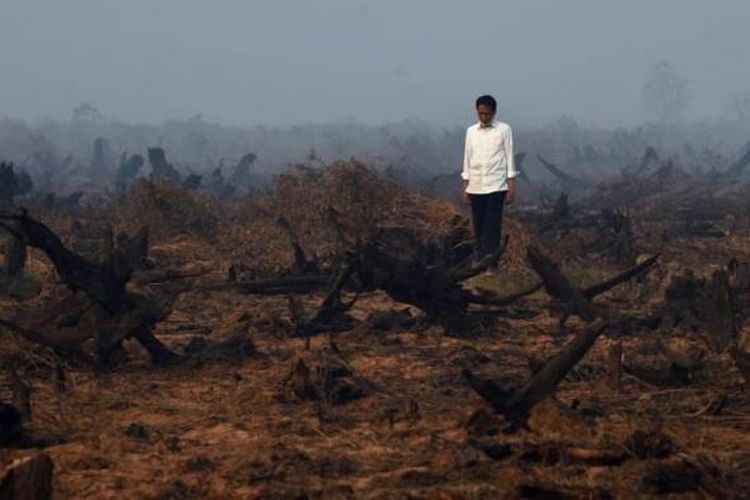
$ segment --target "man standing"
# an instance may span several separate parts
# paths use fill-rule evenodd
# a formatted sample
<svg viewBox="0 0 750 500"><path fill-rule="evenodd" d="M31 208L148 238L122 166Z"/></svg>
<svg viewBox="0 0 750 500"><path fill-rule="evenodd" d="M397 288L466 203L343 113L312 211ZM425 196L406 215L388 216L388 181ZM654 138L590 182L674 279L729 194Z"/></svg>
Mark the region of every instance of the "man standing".
<svg viewBox="0 0 750 500"><path fill-rule="evenodd" d="M493 254L499 249L501 238L503 206L513 202L515 195L515 178L517 174L513 160L513 142L511 129L508 124L495 120L497 108L496 100L491 95L483 95L476 100L476 109L479 122L469 127L466 132L464 161L462 174L464 202L471 206L473 228L476 242L476 252L478 259ZM497 271L497 261L490 266L490 275Z"/></svg>

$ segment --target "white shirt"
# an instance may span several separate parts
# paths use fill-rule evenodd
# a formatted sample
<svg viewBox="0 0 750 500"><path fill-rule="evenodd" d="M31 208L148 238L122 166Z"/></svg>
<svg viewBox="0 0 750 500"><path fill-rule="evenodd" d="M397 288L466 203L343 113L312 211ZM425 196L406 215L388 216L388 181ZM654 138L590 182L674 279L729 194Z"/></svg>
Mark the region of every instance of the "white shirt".
<svg viewBox="0 0 750 500"><path fill-rule="evenodd" d="M512 132L510 126L503 122L493 121L489 126L482 126L481 122L468 127L466 132L464 161L462 175L462 179L468 181L466 192L472 194L483 194L508 190L507 180L516 177L517 173L514 165Z"/></svg>

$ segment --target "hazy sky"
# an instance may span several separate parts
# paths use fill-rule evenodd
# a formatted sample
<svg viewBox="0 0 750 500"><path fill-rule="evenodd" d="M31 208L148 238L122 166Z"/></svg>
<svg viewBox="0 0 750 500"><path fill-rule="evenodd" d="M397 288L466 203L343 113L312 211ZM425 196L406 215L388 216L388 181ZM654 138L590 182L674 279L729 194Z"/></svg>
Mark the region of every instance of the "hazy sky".
<svg viewBox="0 0 750 500"><path fill-rule="evenodd" d="M750 65L746 64L750 45L750 2L746 0L475 0L210 0L0 0L0 115L32 120L45 117L67 119L76 105L88 100L106 115L128 121L155 122L202 113L208 120L235 125L278 125L349 120L373 124L413 117L439 125L462 124L472 119L473 98L487 91L499 97L502 114L512 123L527 125L544 124L566 114L585 123L600 125L634 125L646 116L639 92L649 67L662 58L670 60L691 84L691 118L713 117L727 113L730 94L750 90Z"/></svg>

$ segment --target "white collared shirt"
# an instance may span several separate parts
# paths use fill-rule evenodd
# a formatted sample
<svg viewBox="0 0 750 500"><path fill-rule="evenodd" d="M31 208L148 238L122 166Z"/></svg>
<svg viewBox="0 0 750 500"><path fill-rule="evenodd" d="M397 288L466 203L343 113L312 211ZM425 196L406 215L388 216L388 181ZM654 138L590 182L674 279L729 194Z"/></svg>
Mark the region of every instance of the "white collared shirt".
<svg viewBox="0 0 750 500"><path fill-rule="evenodd" d="M466 132L463 170L461 175L463 180L468 181L466 192L472 194L484 194L499 191L506 191L508 187L507 180L517 176L513 158L513 143L511 127L507 124L499 121L494 121L486 127L482 126L481 122L468 127Z"/></svg>

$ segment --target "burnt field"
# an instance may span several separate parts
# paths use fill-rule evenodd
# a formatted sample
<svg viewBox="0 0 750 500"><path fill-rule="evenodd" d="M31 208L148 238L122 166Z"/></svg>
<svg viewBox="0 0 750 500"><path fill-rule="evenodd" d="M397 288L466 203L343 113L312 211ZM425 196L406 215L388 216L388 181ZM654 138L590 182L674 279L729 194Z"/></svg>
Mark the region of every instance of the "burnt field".
<svg viewBox="0 0 750 500"><path fill-rule="evenodd" d="M568 498L631 498L672 494L690 497L741 497L750 485L750 330L750 185L744 178L748 157L721 171L688 172L649 149L639 162L594 183L539 158L557 182L538 203L508 210L499 279L482 274L488 262L473 262L471 232L465 209L453 201L401 186L357 161L291 168L268 191L235 198L195 191L167 170L152 178L131 179L107 198L19 198L24 180L5 166L1 174L19 188L0 191L3 265L0 281L0 400L0 463L8 467L3 489L52 488L56 498ZM521 179L520 197L541 189Z"/></svg>

